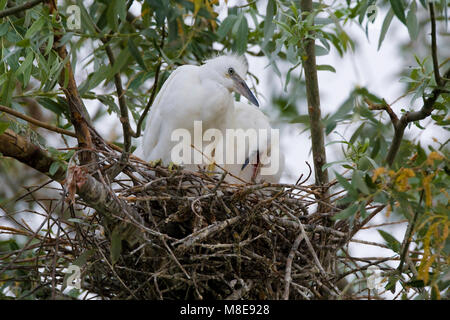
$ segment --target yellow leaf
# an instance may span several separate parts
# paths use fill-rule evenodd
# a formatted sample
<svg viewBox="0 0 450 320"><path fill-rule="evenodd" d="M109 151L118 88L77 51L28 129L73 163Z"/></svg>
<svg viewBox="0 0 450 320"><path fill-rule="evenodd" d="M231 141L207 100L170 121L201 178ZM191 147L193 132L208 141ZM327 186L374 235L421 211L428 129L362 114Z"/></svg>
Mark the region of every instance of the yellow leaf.
<svg viewBox="0 0 450 320"><path fill-rule="evenodd" d="M423 178L423 184L425 195L425 200L426 206L430 207L432 204L431 183L430 185L430 183L434 176L434 174L430 174L432 175L428 175Z"/></svg>
<svg viewBox="0 0 450 320"><path fill-rule="evenodd" d="M432 151L428 156L426 163L431 166L434 162L434 160L442 160L444 157L437 152L436 151Z"/></svg>
<svg viewBox="0 0 450 320"><path fill-rule="evenodd" d="M372 179L373 182L375 182L380 175L385 173L386 171L387 170L383 167L379 167L375 169L374 172Z"/></svg>
<svg viewBox="0 0 450 320"><path fill-rule="evenodd" d="M409 168L402 168L398 171L397 175L398 174L395 180L395 184L397 185L399 191L403 192L409 189L408 179L415 176L415 174L413 170Z"/></svg>
<svg viewBox="0 0 450 320"><path fill-rule="evenodd" d="M202 4L203 0L194 0L194 15L195 17L202 6Z"/></svg>
<svg viewBox="0 0 450 320"><path fill-rule="evenodd" d="M386 218L390 218L389 217L392 211L392 208L390 204L388 204L386 210Z"/></svg>

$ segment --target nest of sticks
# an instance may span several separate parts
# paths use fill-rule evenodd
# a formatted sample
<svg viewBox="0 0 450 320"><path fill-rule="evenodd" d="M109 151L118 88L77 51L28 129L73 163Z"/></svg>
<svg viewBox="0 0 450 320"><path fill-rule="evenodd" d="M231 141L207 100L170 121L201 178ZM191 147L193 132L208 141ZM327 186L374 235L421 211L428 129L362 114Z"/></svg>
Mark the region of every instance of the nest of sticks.
<svg viewBox="0 0 450 320"><path fill-rule="evenodd" d="M191 172L177 168L153 167L135 158L130 158L120 178L109 179L109 172L120 163L120 155L99 153L96 166L84 167L71 162L65 185L56 191L53 201L33 199L48 211L42 215L43 222L39 231L32 231L28 228L10 228L10 233L26 235L30 239L24 247L8 257L2 257L2 265L10 269L27 267L31 293L42 290L41 297L64 297L68 278L67 268L74 264L79 267L83 295L77 298L94 297L104 299L311 299L343 297L339 282L342 277L337 268L338 252L351 238L348 223L331 221L329 217L340 210L333 205L341 193L329 196L326 207L321 202L317 187L305 184L309 176L301 176L297 184L248 184L232 185L224 182L224 175L214 176L206 172ZM117 204L115 212L100 212L96 206L75 194L71 185L83 183L85 173L95 177L109 192L106 202Z"/></svg>

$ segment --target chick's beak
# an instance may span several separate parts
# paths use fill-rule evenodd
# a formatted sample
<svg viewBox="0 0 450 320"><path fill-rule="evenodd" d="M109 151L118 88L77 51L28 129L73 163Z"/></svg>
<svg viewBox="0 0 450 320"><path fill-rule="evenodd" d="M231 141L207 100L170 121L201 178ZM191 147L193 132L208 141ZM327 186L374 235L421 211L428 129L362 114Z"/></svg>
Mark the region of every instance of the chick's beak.
<svg viewBox="0 0 450 320"><path fill-rule="evenodd" d="M235 73L232 77L231 77L234 83L234 87L233 89L240 94L246 97L250 102L258 107L259 107L259 104L256 98L251 91L245 82L240 76Z"/></svg>

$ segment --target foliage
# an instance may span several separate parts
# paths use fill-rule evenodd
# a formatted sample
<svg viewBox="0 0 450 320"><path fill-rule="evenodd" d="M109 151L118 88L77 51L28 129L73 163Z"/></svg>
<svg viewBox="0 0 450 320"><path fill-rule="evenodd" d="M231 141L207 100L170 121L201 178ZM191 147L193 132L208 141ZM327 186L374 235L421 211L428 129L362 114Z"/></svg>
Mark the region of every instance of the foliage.
<svg viewBox="0 0 450 320"><path fill-rule="evenodd" d="M407 135L411 125L426 131L432 124L449 131L450 81L446 80L450 57L433 57L433 47L416 40L421 36L421 26L429 30L430 4L434 7L438 27L447 29L449 3L445 0L389 0L318 1L313 3L313 12L301 12L298 1L277 0L259 1L246 1L234 6L227 3L224 20L218 19L221 8L218 0L99 0L87 5L80 0L58 3L58 14L52 13L46 2L0 19L1 56L0 73L0 104L24 114L37 115L44 121L64 130L74 130L68 100L64 93L70 78L66 65L70 61L77 80L79 94L84 101L95 101L100 106L91 119L97 128L106 114L121 118L120 94L115 84L115 75L119 75L124 87L124 103L131 116L132 127L136 127L153 91L158 90L176 66L188 63L200 63L218 53L228 51L259 57L266 57L272 69L283 82L284 92L273 94L272 101L283 121L295 124L306 130L310 128L308 115L298 106L303 104L305 87L303 67L307 60L304 45L306 39L315 39L316 56L328 55L333 49L342 56L358 50L346 27L355 22L368 37L373 24L371 8L385 9L386 14L382 17L381 12L374 18L384 20L378 42L380 50L393 21L399 20L403 28L407 28L412 44L426 47L427 56L405 51L407 58L415 61L415 65L406 69L398 79L405 84L404 96L411 100L398 118L416 111L440 89L426 120L409 122L393 163L389 165L386 160L397 131L387 112L389 103L362 87L355 88L337 110L322 117L325 133L330 139L333 132L341 139L328 142L327 147L334 144L341 145L342 155L338 161L325 164L321 169L335 172L332 191L342 193L337 204L339 209L332 218L334 223L344 219L353 226L372 218L368 208L380 207L387 218L392 216L408 220L409 227L404 239L399 240L380 228L379 232L403 268L385 275L385 289L394 291L396 282L402 285L402 298L439 299L448 298L449 250L449 187L448 138L437 138L440 147L422 146ZM27 134L38 144L45 146L55 160L49 170L51 175L64 168L73 154L74 141L64 139L65 148L51 136L47 135L4 113L0 113L0 136L8 129ZM0 273L0 299L9 296L37 299L41 297L32 291L30 282L24 281L26 270L13 273ZM18 211L20 204L17 185L14 196L0 191L1 210ZM23 246L17 238L1 239L0 257L13 255ZM67 9L71 3L80 7L81 29L70 29L71 13ZM27 2L1 0L0 11ZM8 176L3 167L12 163L0 157L0 176ZM318 65L319 72L336 72L332 65ZM69 53L65 58L58 54L58 48L66 46ZM26 184L27 173L26 169L16 178ZM343 126L351 129L351 134L344 136ZM122 147L121 137L112 142ZM37 253L28 251L23 260ZM436 76L436 69L440 70L441 82ZM341 265L344 274L349 267ZM107 54L110 48L113 58Z"/></svg>

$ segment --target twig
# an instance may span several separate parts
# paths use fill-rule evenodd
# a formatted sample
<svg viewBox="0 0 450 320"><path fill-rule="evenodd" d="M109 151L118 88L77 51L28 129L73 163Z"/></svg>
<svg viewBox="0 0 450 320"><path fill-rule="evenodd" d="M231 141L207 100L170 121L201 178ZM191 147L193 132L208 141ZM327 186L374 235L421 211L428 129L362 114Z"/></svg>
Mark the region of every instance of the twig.
<svg viewBox="0 0 450 320"><path fill-rule="evenodd" d="M366 98L362 99L366 102L369 107L369 110L385 110L388 114L394 127L398 125L397 124L399 120L397 116L393 110L391 109L390 105L385 102L385 101L381 104L375 104L368 99Z"/></svg>
<svg viewBox="0 0 450 320"><path fill-rule="evenodd" d="M154 79L154 83L151 90L151 94L148 102L145 108L138 121L137 126L136 132L134 136L136 138L140 137L142 128L142 124L149 110L152 105L157 93L158 89L159 76L162 64L162 59L161 54L163 47L164 49L165 32L165 28L163 25L162 30L162 32L160 46L159 62L156 70Z"/></svg>
<svg viewBox="0 0 450 320"><path fill-rule="evenodd" d="M64 129L53 126L47 123L33 118L16 111L10 108L0 105L0 111L3 112L7 113L33 124L39 127L62 134L76 138L77 136L75 133Z"/></svg>
<svg viewBox="0 0 450 320"><path fill-rule="evenodd" d="M434 8L434 3L431 1L429 1L429 6L431 25L431 47L433 64L433 68L435 80L437 86L441 86L441 79L439 71L439 64L437 54L436 33L436 24Z"/></svg>
<svg viewBox="0 0 450 320"><path fill-rule="evenodd" d="M292 263L295 256L295 252L296 252L301 242L304 238L304 233L300 233L295 240L293 244L287 259L285 273L285 288L283 296L284 301L289 299L289 290L292 279L291 273Z"/></svg>
<svg viewBox="0 0 450 320"><path fill-rule="evenodd" d="M18 6L6 9L2 11L0 11L0 18L3 18L7 16L12 15L16 13L21 12L25 10L29 9L45 1L46 0L32 0L34 1L30 1Z"/></svg>

